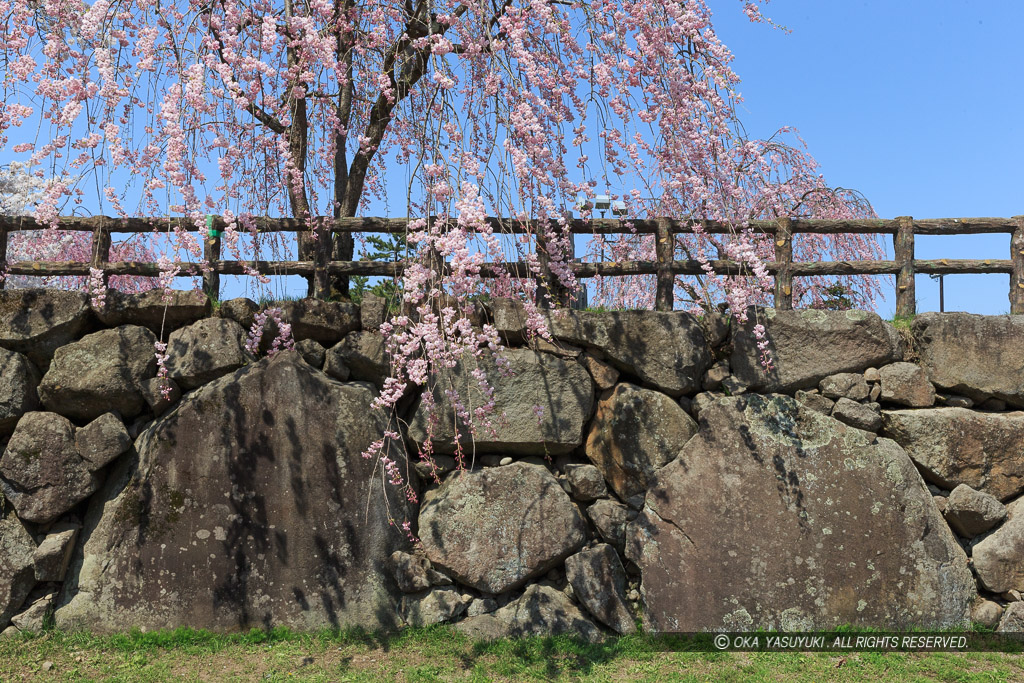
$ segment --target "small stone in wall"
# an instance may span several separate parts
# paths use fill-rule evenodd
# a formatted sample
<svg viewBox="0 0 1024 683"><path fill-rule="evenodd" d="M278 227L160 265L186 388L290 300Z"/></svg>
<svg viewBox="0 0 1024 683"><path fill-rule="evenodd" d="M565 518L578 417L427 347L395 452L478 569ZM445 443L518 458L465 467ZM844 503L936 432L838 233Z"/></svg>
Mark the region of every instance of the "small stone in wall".
<svg viewBox="0 0 1024 683"><path fill-rule="evenodd" d="M868 406L851 400L847 398L839 398L832 412L832 416L844 423L856 428L871 432L877 432L882 426L882 418L879 413Z"/></svg>
<svg viewBox="0 0 1024 683"><path fill-rule="evenodd" d="M42 631L46 619L52 612L57 596L56 592L37 592L29 597L28 601L29 607L11 619L11 624L21 632L38 633Z"/></svg>
<svg viewBox="0 0 1024 683"><path fill-rule="evenodd" d="M422 480L426 482L435 482L435 476L440 479L450 472L456 469L457 463L453 457L445 455L435 454L430 461L424 460L417 460L413 466Z"/></svg>
<svg viewBox="0 0 1024 683"><path fill-rule="evenodd" d="M972 538L992 528L1004 520L1007 514L1006 507L993 496L989 494L977 491L964 484L959 484L949 495L945 512L945 519L958 534L965 538Z"/></svg>
<svg viewBox="0 0 1024 683"><path fill-rule="evenodd" d="M724 392L729 396L735 396L743 394L747 392L747 386L737 378L730 375L722 380L720 386L723 392Z"/></svg>
<svg viewBox="0 0 1024 683"><path fill-rule="evenodd" d="M999 623L1005 609L994 601L985 599L979 599L972 608L971 618L974 623L990 628L996 628Z"/></svg>
<svg viewBox="0 0 1024 683"><path fill-rule="evenodd" d="M217 311L218 317L233 320L239 324L242 328L248 332L251 328L254 322L255 316L259 309L259 305L250 299L243 297L239 297L222 302Z"/></svg>
<svg viewBox="0 0 1024 683"><path fill-rule="evenodd" d="M498 609L498 604L496 600L492 598L477 598L470 603L466 611L467 617L472 617L493 612Z"/></svg>
<svg viewBox="0 0 1024 683"><path fill-rule="evenodd" d="M568 634L589 642L602 640L602 631L582 613L563 592L550 587L535 584L528 587L520 598L491 613L468 618L458 623L455 629L474 639L485 640L536 635L541 636Z"/></svg>
<svg viewBox="0 0 1024 683"><path fill-rule="evenodd" d="M310 339L305 339L296 343L294 347L299 353L303 360L315 368L320 369L324 366L326 350L320 343Z"/></svg>
<svg viewBox="0 0 1024 683"><path fill-rule="evenodd" d="M869 401L873 402L877 402L881 395L881 385L876 383L872 385L870 390L869 397Z"/></svg>
<svg viewBox="0 0 1024 683"><path fill-rule="evenodd" d="M619 552L623 552L625 547L625 531L627 523L636 517L637 513L621 503L608 499L597 500L597 501L587 508L587 515L597 530L602 539L616 548Z"/></svg>
<svg viewBox="0 0 1024 683"><path fill-rule="evenodd" d="M587 502L607 496L607 488L603 477L600 472L595 466L587 464L570 464L566 466L565 473L571 488L573 497L581 502Z"/></svg>
<svg viewBox="0 0 1024 683"><path fill-rule="evenodd" d="M367 331L378 331L385 320L387 312L385 299L370 293L364 293L359 307L360 315L361 329Z"/></svg>
<svg viewBox="0 0 1024 683"><path fill-rule="evenodd" d="M164 413L181 398L181 389L175 381L166 377L155 377L139 382L140 393L153 412L154 416L159 417ZM166 386L168 391L163 391Z"/></svg>
<svg viewBox="0 0 1024 683"><path fill-rule="evenodd" d="M635 620L626 603L625 593L626 577L620 558L613 548L607 544L601 544L594 548L584 550L568 558L565 565L567 578L577 599L594 617L620 634L634 633L636 629Z"/></svg>
<svg viewBox="0 0 1024 683"><path fill-rule="evenodd" d="M940 401L940 396L936 394L936 401L939 402L948 407L972 408L974 405L974 401L968 397L956 395L950 395L942 396Z"/></svg>
<svg viewBox="0 0 1024 683"><path fill-rule="evenodd" d="M590 351L586 351L580 357L580 361L591 375L596 386L601 390L605 390L613 388L619 377L620 372L604 361L599 359Z"/></svg>
<svg viewBox="0 0 1024 683"><path fill-rule="evenodd" d="M403 617L410 626L421 627L451 621L462 615L466 610L469 601L465 599L455 588L437 588L420 595L408 595L403 598L402 603Z"/></svg>
<svg viewBox="0 0 1024 683"><path fill-rule="evenodd" d="M717 389L730 374L728 360L716 362L705 374L702 382L704 391L711 391Z"/></svg>
<svg viewBox="0 0 1024 683"><path fill-rule="evenodd" d="M1005 610L999 623L999 627L996 630L997 633L1011 633L1018 634L1024 631L1024 603L1020 602L1016 602L1008 605Z"/></svg>
<svg viewBox="0 0 1024 683"><path fill-rule="evenodd" d="M350 379L369 381L381 388L391 371L390 358L386 350L383 336L379 332L357 331L346 335L344 339L327 351L332 368L337 366L339 362L348 368Z"/></svg>
<svg viewBox="0 0 1024 683"><path fill-rule="evenodd" d="M79 453L83 458L91 463L93 469L100 469L124 453L131 447L132 439L121 420L112 413L108 412L100 416L84 427L75 430L75 443Z"/></svg>
<svg viewBox="0 0 1024 683"><path fill-rule="evenodd" d="M867 399L869 395L869 388L862 373L838 373L822 379L819 384L819 390L823 396L832 399L846 398L855 401L861 401Z"/></svg>
<svg viewBox="0 0 1024 683"><path fill-rule="evenodd" d="M830 415L836 403L831 399L824 396L816 391L811 391L797 390L795 394L796 400L809 408L825 415Z"/></svg>
<svg viewBox="0 0 1024 683"><path fill-rule="evenodd" d="M880 373L878 369L873 367L871 368L867 368L864 372L864 381L871 383L876 383L881 381Z"/></svg>
<svg viewBox="0 0 1024 683"><path fill-rule="evenodd" d="M880 368L881 382L881 401L912 407L931 407L935 401L935 391L924 370L916 364L904 362L898 362Z"/></svg>
<svg viewBox="0 0 1024 683"><path fill-rule="evenodd" d="M36 580L40 582L60 582L64 580L74 547L81 525L73 522L61 522L51 527L33 555L33 561Z"/></svg>
<svg viewBox="0 0 1024 683"><path fill-rule="evenodd" d="M36 545L28 531L20 520L13 514L4 512L0 508L0 629L4 629L13 615L19 610L36 582L33 567L33 556Z"/></svg>
<svg viewBox="0 0 1024 683"><path fill-rule="evenodd" d="M938 495L933 495L933 500L940 513L945 514L947 507L947 497L942 496Z"/></svg>
<svg viewBox="0 0 1024 683"><path fill-rule="evenodd" d="M395 580L400 590L406 593L414 593L426 590L433 586L447 585L453 583L448 577L433 569L429 560L425 557L408 553L403 551L395 551L390 558Z"/></svg>

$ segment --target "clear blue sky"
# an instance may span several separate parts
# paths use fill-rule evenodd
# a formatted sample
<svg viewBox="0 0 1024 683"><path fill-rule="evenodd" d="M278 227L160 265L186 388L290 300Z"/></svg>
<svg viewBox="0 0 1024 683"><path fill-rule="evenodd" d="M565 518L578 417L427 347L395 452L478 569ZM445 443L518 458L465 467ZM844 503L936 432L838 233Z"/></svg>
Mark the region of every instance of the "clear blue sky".
<svg viewBox="0 0 1024 683"><path fill-rule="evenodd" d="M790 34L749 23L731 0L710 2L718 35L732 49L744 99L739 115L751 137L766 137L784 124L797 127L830 184L857 189L866 195L881 218L909 215L924 218L1024 215L1024 3L1020 0L776 0L766 5L766 14L791 30ZM945 277L945 309L999 315L1009 311L1007 275L965 275ZM1009 236L978 235L957 237L916 237L916 258L1009 258ZM939 310L938 282L920 275L916 280L918 311ZM878 313L890 318L895 307L890 284L888 301L879 302ZM891 237L884 240L891 255Z"/></svg>

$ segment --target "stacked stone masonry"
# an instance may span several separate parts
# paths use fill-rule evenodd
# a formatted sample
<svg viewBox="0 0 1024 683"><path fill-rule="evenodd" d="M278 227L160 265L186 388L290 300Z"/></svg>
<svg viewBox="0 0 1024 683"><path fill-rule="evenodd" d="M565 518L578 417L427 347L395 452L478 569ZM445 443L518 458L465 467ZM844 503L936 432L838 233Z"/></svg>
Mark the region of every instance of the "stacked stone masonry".
<svg viewBox="0 0 1024 683"><path fill-rule="evenodd" d="M242 298L212 306L198 293L123 295L112 292L100 311L78 292L7 289L0 301L0 633L56 627L104 632L184 626L230 631L278 626L391 628L447 622L474 638L567 633L592 641L613 633L754 629L805 630L851 625L889 629L967 627L972 621L1005 631L1021 630L1024 565L1024 316L921 314L903 331L867 312L750 310L745 326L717 314L700 318L685 313L556 311L549 314L550 341L528 337L523 307L510 300L493 301L475 322L493 324L509 346L502 361L469 355L447 370L430 397L409 391L396 421L373 406L391 367L382 336L383 302L369 297L362 306L308 300L281 304L296 341L294 349L266 355L277 328L269 322L254 356L247 342L259 306ZM484 401L478 371L492 383L498 415L490 424L462 422L444 389L453 386L474 406ZM404 437L382 453L408 478L409 491L387 485L380 460L361 455L398 423ZM760 321L767 329L773 366L764 368L751 327ZM167 341L166 376L159 376L153 342ZM427 462L416 455L429 438L435 455Z"/></svg>

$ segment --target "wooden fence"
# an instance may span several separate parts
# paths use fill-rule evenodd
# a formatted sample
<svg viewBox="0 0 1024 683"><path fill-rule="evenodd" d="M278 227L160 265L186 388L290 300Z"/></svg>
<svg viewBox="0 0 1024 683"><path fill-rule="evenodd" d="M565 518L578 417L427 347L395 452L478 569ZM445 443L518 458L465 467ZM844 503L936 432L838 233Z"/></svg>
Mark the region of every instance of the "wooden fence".
<svg viewBox="0 0 1024 683"><path fill-rule="evenodd" d="M908 216L891 219L845 220L788 219L752 222L752 232L775 235L775 261L766 263L767 271L775 276L775 305L780 309L792 309L792 278L799 276L857 275L896 275L896 316L909 316L915 314L915 274L974 274L1005 273L1010 275L1009 296L1011 314L1024 314L1024 216L997 218L916 219ZM656 238L656 261L631 261L569 264L577 277L644 275L656 275L656 310L672 311L675 275L703 275L704 271L697 260L674 260L673 234L693 233L696 221L707 234L729 234L732 228L720 222L666 219L625 221L616 219L571 220L571 233L585 235L651 234ZM45 228L29 216L0 217L0 270L7 266L9 275L88 275L91 267L102 270L106 278L112 275L158 276L161 268L155 263L109 262L111 233L135 233L174 229L196 232L195 224L184 218L61 217L60 230L92 231L92 262L6 262L7 236L10 232ZM220 237L208 236L204 242L204 257L211 265L203 276L205 292L218 299L220 274L239 275L254 271L264 275L298 275L313 278L314 296L326 298L331 276L390 276L402 273L405 262L329 261L330 239L319 239L313 261L233 261L220 259ZM792 237L800 233L829 234L890 234L894 242L894 260L794 262ZM980 260L948 259L924 260L914 259L914 235L956 235L987 233L1011 234L1010 259ZM409 224L406 219L349 218L323 220L320 237L333 233L405 233ZM537 235L541 271L546 271L545 225L494 218L489 219L495 232ZM255 218L257 232L297 232L309 229L304 221L285 218ZM504 271L518 277L529 276L525 262L485 264L481 274L493 277ZM738 263L714 259L709 263L716 274L742 274ZM173 264L185 272L199 272L197 263L181 262ZM225 225L218 217L213 217L211 236ZM542 272L540 282L551 281L549 272Z"/></svg>

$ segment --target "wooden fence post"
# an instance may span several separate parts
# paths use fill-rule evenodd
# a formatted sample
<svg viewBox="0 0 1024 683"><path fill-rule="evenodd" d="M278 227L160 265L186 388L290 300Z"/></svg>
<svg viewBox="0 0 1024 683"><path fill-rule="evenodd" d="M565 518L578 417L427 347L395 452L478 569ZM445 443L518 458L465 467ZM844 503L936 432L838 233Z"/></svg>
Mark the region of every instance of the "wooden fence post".
<svg viewBox="0 0 1024 683"><path fill-rule="evenodd" d="M327 300L330 295L330 280L327 266L332 250L331 230L324 226L320 220L315 219L314 228L316 238L313 253L314 262L313 287L313 295L316 300Z"/></svg>
<svg viewBox="0 0 1024 683"><path fill-rule="evenodd" d="M673 236L668 218L659 218L657 223L656 244L657 272L657 282L655 310L660 311L672 311L674 304L674 275L671 268L675 253Z"/></svg>
<svg viewBox="0 0 1024 683"><path fill-rule="evenodd" d="M1015 315L1024 315L1024 215L1013 216L1016 226L1011 238L1010 248L1011 250L1012 272L1010 279L1010 289L1009 293L1010 305L1010 314Z"/></svg>
<svg viewBox="0 0 1024 683"><path fill-rule="evenodd" d="M793 254L791 219L787 216L780 216L777 220L777 227L774 244L775 260L778 264L778 269L775 276L775 286L774 297L776 310L792 310L793 306L792 272Z"/></svg>
<svg viewBox="0 0 1024 683"><path fill-rule="evenodd" d="M909 216L902 216L897 218L898 228L894 238L894 257L899 269L896 282L896 306L895 315L899 318L913 317L916 313L915 274L914 269L914 229L913 218Z"/></svg>
<svg viewBox="0 0 1024 683"><path fill-rule="evenodd" d="M221 236L223 228L223 220L213 216L207 216L207 234L204 240L204 259L208 264L211 270L203 275L203 291L211 301L219 301L220 274L214 270L216 262L220 260L221 252Z"/></svg>
<svg viewBox="0 0 1024 683"><path fill-rule="evenodd" d="M111 220L104 218L93 231L91 250L92 256L90 266L91 268L104 271L102 276L103 288L108 287L108 275L105 269L108 264L109 260L112 237L110 227Z"/></svg>
<svg viewBox="0 0 1024 683"><path fill-rule="evenodd" d="M8 233L5 227L0 224L0 290L4 289L6 280L7 256Z"/></svg>

